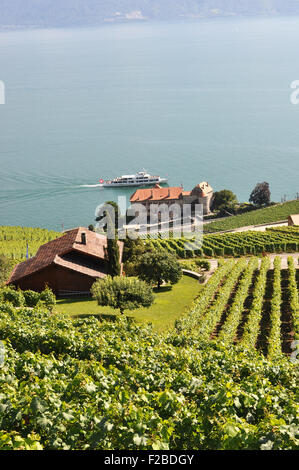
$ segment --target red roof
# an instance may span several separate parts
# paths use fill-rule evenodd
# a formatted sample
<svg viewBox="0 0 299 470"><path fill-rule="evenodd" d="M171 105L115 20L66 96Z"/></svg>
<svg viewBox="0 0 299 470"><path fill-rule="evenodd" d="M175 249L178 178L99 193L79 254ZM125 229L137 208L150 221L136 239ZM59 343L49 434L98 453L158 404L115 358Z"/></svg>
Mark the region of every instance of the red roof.
<svg viewBox="0 0 299 470"><path fill-rule="evenodd" d="M130 199L130 202L160 201L167 200L177 200L181 198L183 190L182 187L169 187L163 188L157 185L153 188L147 189L137 189Z"/></svg>
<svg viewBox="0 0 299 470"><path fill-rule="evenodd" d="M92 267L83 266L75 261L62 259L62 256L72 252L82 253L96 259L105 259L105 249L107 246L107 238L104 236L91 231L83 227L79 227L66 232L63 236L41 246L38 251L35 257L17 265L13 271L8 282L11 283L36 272L52 264L59 265L93 277L104 277L106 273L97 270ZM120 259L122 258L123 242L118 242L120 250ZM86 245L82 241L82 233L86 234Z"/></svg>

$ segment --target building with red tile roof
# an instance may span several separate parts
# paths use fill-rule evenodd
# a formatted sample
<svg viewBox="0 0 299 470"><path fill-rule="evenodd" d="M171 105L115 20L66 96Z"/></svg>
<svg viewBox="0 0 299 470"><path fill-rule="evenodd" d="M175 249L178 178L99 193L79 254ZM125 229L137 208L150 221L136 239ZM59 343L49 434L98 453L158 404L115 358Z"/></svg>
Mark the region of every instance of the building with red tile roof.
<svg viewBox="0 0 299 470"><path fill-rule="evenodd" d="M83 227L79 227L65 232L64 235L41 246L34 257L16 266L11 274L8 284L12 284L24 290L29 290L42 291L47 284L57 295L65 295L75 293L89 293L91 286L98 279L103 278L109 273L109 267L106 255L107 241L106 237L91 231ZM120 263L121 263L124 243L119 241Z"/></svg>
<svg viewBox="0 0 299 470"><path fill-rule="evenodd" d="M154 188L140 189L136 190L130 199L132 207L136 204L141 204L145 206L149 215L151 205L156 205L165 204L170 205L176 203L182 206L185 204L203 204L203 214L205 215L210 213L210 207L213 196L213 189L207 182L203 182L194 187L192 191L186 191L181 187L162 187L157 184Z"/></svg>

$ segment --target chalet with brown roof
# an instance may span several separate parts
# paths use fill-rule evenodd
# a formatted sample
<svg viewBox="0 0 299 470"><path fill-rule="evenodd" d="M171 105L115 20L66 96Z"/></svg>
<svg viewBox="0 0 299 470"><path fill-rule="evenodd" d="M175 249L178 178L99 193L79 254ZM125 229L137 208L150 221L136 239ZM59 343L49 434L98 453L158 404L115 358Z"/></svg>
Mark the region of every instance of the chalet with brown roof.
<svg viewBox="0 0 299 470"><path fill-rule="evenodd" d="M146 207L148 215L150 214L150 209L151 205L167 204L169 206L175 203L180 205L189 204L193 205L198 204L203 204L203 214L205 215L210 213L210 208L213 196L213 190L208 182L203 182L194 187L192 191L186 191L181 187L162 187L157 184L154 188L146 189L137 189L130 199L132 207L136 204L141 204Z"/></svg>
<svg viewBox="0 0 299 470"><path fill-rule="evenodd" d="M62 236L41 246L38 251L35 257L17 265L14 269L8 282L24 290L42 291L47 284L57 295L88 294L93 283L98 279L104 278L108 274L109 270L108 261L106 256L107 238L104 236L91 231L83 227L79 227L68 231ZM121 263L124 243L118 242Z"/></svg>
<svg viewBox="0 0 299 470"><path fill-rule="evenodd" d="M288 218L288 225L291 226L299 226L299 214L293 214L295 215L290 215Z"/></svg>

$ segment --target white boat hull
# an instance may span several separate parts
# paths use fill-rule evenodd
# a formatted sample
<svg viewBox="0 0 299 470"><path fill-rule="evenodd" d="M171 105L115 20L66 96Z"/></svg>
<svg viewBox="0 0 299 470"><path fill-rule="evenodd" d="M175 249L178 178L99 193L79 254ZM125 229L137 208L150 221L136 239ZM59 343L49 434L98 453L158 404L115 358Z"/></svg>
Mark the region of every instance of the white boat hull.
<svg viewBox="0 0 299 470"><path fill-rule="evenodd" d="M100 186L107 188L108 187L112 187L116 188L121 187L135 187L148 185L152 185L164 183L167 183L168 180L165 178L160 178L159 180L143 182L141 183L136 182L134 183L112 183L114 182L108 183L104 183Z"/></svg>

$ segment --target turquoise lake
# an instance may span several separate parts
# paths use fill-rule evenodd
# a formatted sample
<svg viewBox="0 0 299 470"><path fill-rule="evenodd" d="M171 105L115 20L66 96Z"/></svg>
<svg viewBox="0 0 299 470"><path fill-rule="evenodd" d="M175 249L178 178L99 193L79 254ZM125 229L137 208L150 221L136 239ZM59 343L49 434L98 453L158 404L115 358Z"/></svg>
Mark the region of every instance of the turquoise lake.
<svg viewBox="0 0 299 470"><path fill-rule="evenodd" d="M153 174L168 175L170 185L182 185L187 191L202 181L208 181L215 190L230 189L236 193L240 201L247 201L256 182L269 181L273 200L280 201L282 197L294 198L298 190L299 142L299 105L290 104L291 83L299 78L299 18L251 19L234 19L182 23L141 23L105 26L94 29L16 31L0 33L0 78L6 85L6 105L0 105L0 225L38 226L58 230L93 223L96 205L117 198L121 191L96 188L99 179L135 172L144 168ZM133 190L127 190L123 193L129 198Z"/></svg>

